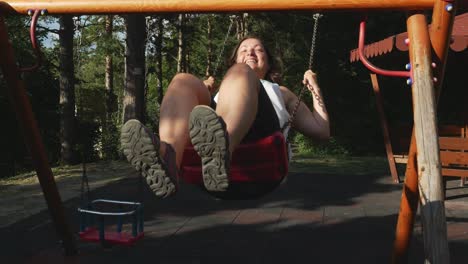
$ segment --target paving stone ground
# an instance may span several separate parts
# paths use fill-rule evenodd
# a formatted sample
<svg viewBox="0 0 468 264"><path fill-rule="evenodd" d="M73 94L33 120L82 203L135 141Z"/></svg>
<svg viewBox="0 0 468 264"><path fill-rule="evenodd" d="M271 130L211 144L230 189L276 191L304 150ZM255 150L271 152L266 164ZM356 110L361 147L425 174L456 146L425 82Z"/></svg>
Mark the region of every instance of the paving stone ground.
<svg viewBox="0 0 468 264"><path fill-rule="evenodd" d="M0 263L175 263L312 263L389 263L391 254L401 194L402 185L392 183L389 174L369 174L351 175L344 171L340 173L326 174L295 172L290 174L288 182L264 197L254 200L216 200L195 186L182 185L179 194L169 199L157 201L146 187L139 193L135 177L112 182L92 192L94 197L128 200L142 199L145 205L145 238L132 247L115 246L110 248L104 248L96 244L78 242L79 255L72 257L64 257L47 210L42 211L1 229ZM468 187L460 188L456 179L448 182L446 208L447 226L451 259L451 263L468 263ZM423 263L422 229L418 218L416 222L409 257L411 263ZM77 197L65 203L68 216L75 233L79 227L76 209L80 202Z"/></svg>

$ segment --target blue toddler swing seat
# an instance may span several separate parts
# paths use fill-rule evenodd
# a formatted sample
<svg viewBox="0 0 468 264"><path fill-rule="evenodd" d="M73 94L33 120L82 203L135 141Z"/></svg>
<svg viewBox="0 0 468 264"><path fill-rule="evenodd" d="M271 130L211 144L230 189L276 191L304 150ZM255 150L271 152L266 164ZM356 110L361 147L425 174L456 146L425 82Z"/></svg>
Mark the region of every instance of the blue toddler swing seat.
<svg viewBox="0 0 468 264"><path fill-rule="evenodd" d="M104 246L117 245L131 246L144 237L143 212L143 204L139 202L123 201L103 199L95 199L88 203L89 191L88 178L86 172L86 166L83 161L83 170L81 186L81 201L82 207L78 208L80 228L79 232L79 236L82 241L100 243ZM106 227L106 223L112 222L116 222L116 227L112 230ZM124 227L124 223L128 222L130 219L131 233ZM141 177L139 184L141 188Z"/></svg>
<svg viewBox="0 0 468 264"><path fill-rule="evenodd" d="M97 199L89 203L86 209L78 208L78 210L80 217L80 229L79 236L81 240L91 242L99 242L104 245L115 244L129 246L133 245L140 239L144 237L143 226L143 205L138 202L132 202L101 199ZM105 220L110 218L117 219L117 225L114 231L105 228ZM123 220L125 216L131 218L131 233L123 231ZM114 208L109 211L98 210L97 208L101 205L108 205ZM96 222L98 222L96 227Z"/></svg>

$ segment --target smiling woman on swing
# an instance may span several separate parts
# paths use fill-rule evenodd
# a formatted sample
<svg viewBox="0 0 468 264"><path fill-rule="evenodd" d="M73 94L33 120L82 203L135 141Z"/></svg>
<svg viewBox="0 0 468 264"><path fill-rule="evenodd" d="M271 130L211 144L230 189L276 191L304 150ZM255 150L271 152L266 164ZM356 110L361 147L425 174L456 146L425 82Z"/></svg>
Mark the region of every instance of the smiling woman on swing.
<svg viewBox="0 0 468 264"><path fill-rule="evenodd" d="M230 163L233 151L242 143L253 142L279 131L288 121L291 113L294 117L291 126L306 136L318 140L327 140L330 135L328 116L315 73L308 69L304 74L303 83L313 95L313 107L312 111L290 90L273 82L274 77L279 74L272 55L258 37L246 37L237 44L229 61L231 65L219 86L219 91L213 99L210 92L215 90L215 79L211 77L204 81L190 74L180 73L173 78L163 99L160 109L159 136L154 134L137 120L128 120L121 129L121 140L123 151L127 158L143 176L151 189L159 197L167 197L176 192L178 188L178 179L184 151L191 141L195 150L201 156L204 187L209 191L224 192L230 187Z"/></svg>

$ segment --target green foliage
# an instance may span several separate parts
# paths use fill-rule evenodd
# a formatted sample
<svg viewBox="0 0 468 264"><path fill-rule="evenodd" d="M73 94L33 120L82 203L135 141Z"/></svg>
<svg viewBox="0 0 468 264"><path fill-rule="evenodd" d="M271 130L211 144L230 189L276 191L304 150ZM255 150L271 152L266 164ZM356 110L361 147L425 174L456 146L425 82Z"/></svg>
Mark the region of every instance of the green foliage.
<svg viewBox="0 0 468 264"><path fill-rule="evenodd" d="M298 146L300 152L321 156L334 155L340 156L384 154L381 131L368 71L360 63L349 63L349 52L357 46L358 29L361 16L348 12L326 12L319 22L314 61L312 68L317 73L331 121L332 139L325 143L317 143L298 134L293 137L293 143ZM87 161L99 159L115 159L119 157L119 130L121 122L125 58L125 34L123 19L114 15L114 28L112 36L105 35L105 16L82 16L78 19L81 25L75 33L75 51L76 101L79 135L79 147ZM313 12L274 12L262 13L256 12L248 15L248 34L260 36L281 62L283 73L281 84L298 93L302 86L302 76L308 65L313 25ZM177 13L151 16L163 20L163 33L158 35L155 26L149 23L146 55L147 71L147 85L146 98L147 124L156 132L159 122L158 85L165 90L176 73L177 61ZM40 71L25 75L28 91L51 162L57 162L60 150L58 105L59 95L57 66L59 53L56 40L52 40L52 48L44 50L44 65ZM189 72L201 78L205 75L208 52L207 19L212 19L213 67L216 61L221 61L214 77L219 84L227 68L225 62L236 42L235 23L224 47L223 43L230 23L229 14L187 14L185 29L186 46L189 56ZM11 128L1 131L2 147L1 160L5 161L3 167L28 167L27 154L20 137L16 127L14 115L9 106L6 94L0 92L0 111L3 122ZM381 78L388 89L383 88L384 106L390 123L411 122L412 113L410 92L402 79ZM396 33L405 31L405 14L401 12L376 12L368 15L367 42L377 41ZM21 65L32 65L34 60L29 41L27 25L29 18L11 15L7 20L11 39L16 51L17 58ZM442 93L440 116L452 123L461 119L460 114L463 110L463 103L452 103L461 98L466 98L466 94L460 89L456 94ZM405 53L398 53L395 57L372 60L381 67L401 70L408 59ZM112 56L114 70L113 95L105 91L105 62L107 54ZM448 87L458 87L457 81L449 82L463 75L464 65L448 73L453 75L446 79ZM162 56L162 82L157 81L156 67L157 56ZM155 36L162 40L161 55L155 52ZM310 107L312 103L310 95L306 94L302 101ZM40 29L39 38L41 42L45 41L46 32ZM44 27L54 24L55 18L49 18ZM3 79L0 75L0 90L5 92ZM115 100L108 109L108 98Z"/></svg>
<svg viewBox="0 0 468 264"><path fill-rule="evenodd" d="M336 138L332 138L326 142L317 142L310 139L299 133L296 133L293 140L293 145L297 146L297 148L300 154L305 154L312 155L318 157L322 157L331 156L340 157L349 156L350 153L343 144L340 143Z"/></svg>
<svg viewBox="0 0 468 264"><path fill-rule="evenodd" d="M102 159L107 160L115 160L120 158L120 132L121 122L119 113L114 113L108 121L104 123L100 139L102 146Z"/></svg>
<svg viewBox="0 0 468 264"><path fill-rule="evenodd" d="M58 161L60 145L58 135L59 128L58 111L58 104L59 92L57 80L53 74L54 69L52 64L45 59L41 67L36 71L25 73L21 76L24 81L27 95L31 103L33 113L38 124L49 162L54 164ZM19 129L16 116L7 94L6 84L2 75L0 73L0 108L3 126L2 127L9 128L0 131L0 147L3 151L0 151L0 177L6 177L23 171L32 169L32 161ZM29 37L29 18L18 16L9 16L6 21L8 28L9 35L15 54L16 59L21 67L28 67L34 65L37 60L32 51L31 44ZM39 41L43 40L46 33L42 30L38 30L37 35ZM49 55L48 50L43 50L44 58Z"/></svg>
<svg viewBox="0 0 468 264"><path fill-rule="evenodd" d="M105 16L85 16L80 19L81 28L77 32L77 37L75 43L75 61L77 81L76 92L76 97L78 113L78 120L83 130L80 130L80 142L83 146L83 154L88 161L100 159L115 159L119 157L119 138L120 116L117 105L120 102L123 95L124 71L124 45L123 40L119 37L123 30L123 20L114 16L114 22L113 35L108 37L105 33ZM105 81L105 64L107 55L112 56L114 77L112 94L106 92ZM109 110L107 108L107 101L111 99L114 102Z"/></svg>
<svg viewBox="0 0 468 264"><path fill-rule="evenodd" d="M158 102L157 92L156 90L157 86L156 83L157 81L154 75L150 75L148 81L147 79L148 85L148 91L146 104L147 104L146 110L147 112L147 124L152 130L153 131L158 131L159 123L159 112L160 106Z"/></svg>

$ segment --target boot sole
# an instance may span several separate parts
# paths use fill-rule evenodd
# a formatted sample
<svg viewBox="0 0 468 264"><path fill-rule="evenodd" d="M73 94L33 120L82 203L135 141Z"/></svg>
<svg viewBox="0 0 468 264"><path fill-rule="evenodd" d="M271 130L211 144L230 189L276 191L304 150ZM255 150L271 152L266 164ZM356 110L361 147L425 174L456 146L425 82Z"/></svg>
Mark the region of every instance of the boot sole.
<svg viewBox="0 0 468 264"><path fill-rule="evenodd" d="M202 163L203 181L206 189L210 191L226 191L229 185L228 174L229 160L229 156L228 144L224 122L220 119L213 109L205 106L197 106L191 111L189 122L189 132L192 144L201 158Z"/></svg>
<svg viewBox="0 0 468 264"><path fill-rule="evenodd" d="M156 196L162 198L167 197L176 192L176 185L169 176L165 167L162 163L159 154L159 140L157 139L153 142L151 133L137 120L129 120L123 125L121 132L121 143L123 152L129 162L134 166L136 170L140 172L145 179L147 184Z"/></svg>

